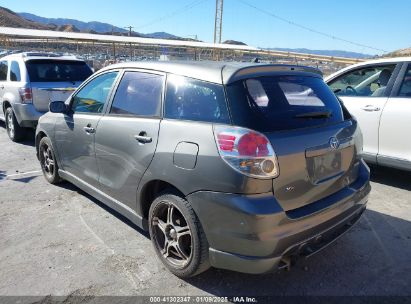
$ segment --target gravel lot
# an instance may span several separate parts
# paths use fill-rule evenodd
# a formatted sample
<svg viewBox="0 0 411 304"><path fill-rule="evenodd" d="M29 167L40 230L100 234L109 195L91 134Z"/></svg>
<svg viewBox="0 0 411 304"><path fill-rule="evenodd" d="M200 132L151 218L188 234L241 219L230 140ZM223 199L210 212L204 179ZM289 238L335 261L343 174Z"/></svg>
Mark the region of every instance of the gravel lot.
<svg viewBox="0 0 411 304"><path fill-rule="evenodd" d="M20 145L9 141L3 123L0 124L0 295L57 295L61 296L84 295L94 296L107 295L316 295L411 295L411 173L383 168L372 168L372 192L366 213L357 225L347 234L321 253L307 260L301 261L290 271L263 275L247 275L226 271L212 269L200 276L189 280L181 280L170 274L156 257L147 234L131 224L126 220L77 188L67 183L57 186L49 185L41 174L32 139Z"/></svg>

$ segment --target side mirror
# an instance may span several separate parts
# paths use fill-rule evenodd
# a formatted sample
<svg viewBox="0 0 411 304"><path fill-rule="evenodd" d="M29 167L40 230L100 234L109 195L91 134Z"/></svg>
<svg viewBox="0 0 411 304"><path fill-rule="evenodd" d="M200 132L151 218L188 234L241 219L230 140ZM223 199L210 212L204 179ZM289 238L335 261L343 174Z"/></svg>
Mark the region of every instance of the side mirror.
<svg viewBox="0 0 411 304"><path fill-rule="evenodd" d="M67 107L63 101L52 101L49 105L49 111L53 113L65 113L67 111Z"/></svg>

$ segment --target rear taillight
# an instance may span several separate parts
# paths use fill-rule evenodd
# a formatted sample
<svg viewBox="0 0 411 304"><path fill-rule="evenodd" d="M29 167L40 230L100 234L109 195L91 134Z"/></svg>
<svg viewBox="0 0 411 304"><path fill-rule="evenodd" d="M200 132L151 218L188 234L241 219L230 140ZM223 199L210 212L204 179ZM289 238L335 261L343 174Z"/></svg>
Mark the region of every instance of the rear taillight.
<svg viewBox="0 0 411 304"><path fill-rule="evenodd" d="M27 103L25 104L32 103L32 91L30 87L21 87L23 88L19 88L19 92L21 99L22 103Z"/></svg>
<svg viewBox="0 0 411 304"><path fill-rule="evenodd" d="M279 174L279 169L276 156L272 146L266 136L258 132L243 128L226 126L214 126L214 132L215 138L220 155L226 163L236 170L248 176L259 178L276 178Z"/></svg>

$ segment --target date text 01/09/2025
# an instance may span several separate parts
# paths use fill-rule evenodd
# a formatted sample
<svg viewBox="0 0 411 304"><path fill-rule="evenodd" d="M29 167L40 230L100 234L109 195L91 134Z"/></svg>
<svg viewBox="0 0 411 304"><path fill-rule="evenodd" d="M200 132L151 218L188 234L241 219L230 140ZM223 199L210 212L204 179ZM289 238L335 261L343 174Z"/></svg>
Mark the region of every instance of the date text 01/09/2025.
<svg viewBox="0 0 411 304"><path fill-rule="evenodd" d="M207 296L194 296L196 297L188 296L151 296L150 299L150 303L230 303L228 302L237 303L257 303L257 299L253 297L247 297L239 296L229 297Z"/></svg>

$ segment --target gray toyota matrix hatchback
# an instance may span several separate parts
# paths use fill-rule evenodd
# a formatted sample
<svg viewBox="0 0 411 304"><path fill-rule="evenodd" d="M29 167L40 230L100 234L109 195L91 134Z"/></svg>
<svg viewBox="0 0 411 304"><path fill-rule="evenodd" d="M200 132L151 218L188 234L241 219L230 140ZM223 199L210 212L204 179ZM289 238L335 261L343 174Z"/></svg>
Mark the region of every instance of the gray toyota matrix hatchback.
<svg viewBox="0 0 411 304"><path fill-rule="evenodd" d="M358 220L365 209L370 188L368 168L362 159L362 136L357 123L323 81L320 71L309 67L211 62L145 62L113 65L98 72L83 83L66 102L55 101L50 104L50 112L41 117L36 133L36 148L45 178L51 183L67 180L103 202L141 227L149 230L156 253L171 272L180 277L188 277L201 273L211 266L248 273L261 273L288 267L300 256L308 256L320 250L343 234Z"/></svg>

